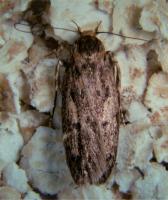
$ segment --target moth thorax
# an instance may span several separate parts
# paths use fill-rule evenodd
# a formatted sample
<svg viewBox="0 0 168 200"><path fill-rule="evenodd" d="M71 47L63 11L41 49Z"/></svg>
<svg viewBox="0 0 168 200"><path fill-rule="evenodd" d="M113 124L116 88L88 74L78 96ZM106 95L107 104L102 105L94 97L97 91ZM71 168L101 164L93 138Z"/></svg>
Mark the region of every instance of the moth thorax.
<svg viewBox="0 0 168 200"><path fill-rule="evenodd" d="M89 35L81 35L79 39L76 42L76 51L82 54L86 54L90 55L97 52L101 52L105 50L104 46L100 40L95 36Z"/></svg>

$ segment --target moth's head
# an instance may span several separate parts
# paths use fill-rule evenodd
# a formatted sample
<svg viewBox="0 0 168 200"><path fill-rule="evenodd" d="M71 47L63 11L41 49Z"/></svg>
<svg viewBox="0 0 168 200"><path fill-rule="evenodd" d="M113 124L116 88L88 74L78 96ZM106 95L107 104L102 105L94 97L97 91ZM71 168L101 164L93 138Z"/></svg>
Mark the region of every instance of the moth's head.
<svg viewBox="0 0 168 200"><path fill-rule="evenodd" d="M81 35L77 41L75 43L75 50L81 54L85 54L90 55L97 52L101 52L105 50L103 43L95 36L89 35Z"/></svg>
<svg viewBox="0 0 168 200"><path fill-rule="evenodd" d="M76 25L78 30L79 36L80 37L76 40L75 45L75 50L80 53L82 54L86 54L89 55L93 53L100 52L105 50L103 43L96 37L96 35L98 31L99 25L100 27L101 22L99 23L95 29L96 30L91 30L81 31L80 27L74 22Z"/></svg>

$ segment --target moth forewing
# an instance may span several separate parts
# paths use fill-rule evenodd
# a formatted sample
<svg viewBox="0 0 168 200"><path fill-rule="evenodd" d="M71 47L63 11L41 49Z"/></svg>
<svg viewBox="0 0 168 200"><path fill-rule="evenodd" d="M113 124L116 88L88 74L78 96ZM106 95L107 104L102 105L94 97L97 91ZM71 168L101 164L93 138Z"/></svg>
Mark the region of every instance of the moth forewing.
<svg viewBox="0 0 168 200"><path fill-rule="evenodd" d="M74 44L71 62L69 64L64 76L62 92L63 96L62 97L62 117L64 137L64 144L65 146L67 163L70 169L74 181L78 184L84 184L88 183L92 184L96 184L105 182L109 175L115 163L117 151L119 128L120 99L118 90L119 78L118 70L115 65L116 63L110 53L106 52L102 43L96 36L84 33L84 36L81 32L79 39Z"/></svg>

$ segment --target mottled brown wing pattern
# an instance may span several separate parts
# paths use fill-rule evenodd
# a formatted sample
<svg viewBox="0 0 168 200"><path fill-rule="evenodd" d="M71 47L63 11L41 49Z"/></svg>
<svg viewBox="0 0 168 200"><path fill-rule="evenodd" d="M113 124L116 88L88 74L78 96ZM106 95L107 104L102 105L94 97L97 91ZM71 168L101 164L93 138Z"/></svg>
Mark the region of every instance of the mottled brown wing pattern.
<svg viewBox="0 0 168 200"><path fill-rule="evenodd" d="M76 52L74 55L75 58L71 66L66 69L63 86L63 102L62 115L63 121L64 143L66 151L67 162L74 180L78 184L92 183L91 184L101 183L105 181L109 175L116 159L119 129L119 102L118 81L114 75L116 72L115 63L112 56L106 52L102 52L94 53L89 56L85 57Z"/></svg>

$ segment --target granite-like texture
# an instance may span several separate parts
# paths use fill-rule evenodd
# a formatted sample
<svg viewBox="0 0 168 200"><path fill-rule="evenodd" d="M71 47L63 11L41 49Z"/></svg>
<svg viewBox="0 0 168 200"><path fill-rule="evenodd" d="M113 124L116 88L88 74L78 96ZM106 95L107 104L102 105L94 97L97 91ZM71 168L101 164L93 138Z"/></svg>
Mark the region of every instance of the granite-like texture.
<svg viewBox="0 0 168 200"><path fill-rule="evenodd" d="M126 199L130 198L137 199L167 199L167 177L168 149L167 145L168 137L168 128L167 124L168 118L168 60L167 56L168 44L166 40L168 36L168 4L166 0L141 0L114 0L87 0L83 1L75 0L51 0L50 11L43 11L41 24L48 24L45 31L47 37L42 37L19 31L14 28L14 23L21 20L21 14L27 7L30 1L20 0L6 0L1 2L0 9L0 87L0 199L21 199L30 200L51 198L56 199ZM122 107L126 112L127 120L132 123L126 125L120 124L119 144L116 164L107 182L100 186L86 186L82 187L74 185L65 160L65 155L62 141L61 116L61 82L64 70L59 60L61 74L56 78L60 82L55 85L55 68L59 58L51 47L55 45L58 49L62 41L65 40L72 44L78 36L78 33L63 30L53 29L48 25L76 30L76 25L70 21L75 21L83 30L94 29L99 21L102 21L99 31L111 31L132 37L143 38L148 41L130 39L109 34L98 34L98 38L104 43L106 50L113 51L121 72L121 85L120 90ZM59 89L57 95L58 99L53 119L55 127L54 129L49 122L49 112L53 112L55 87ZM50 48L45 45L48 36L58 39L58 43L50 43ZM32 22L36 17L30 9L28 18ZM60 49L61 55L68 56L67 52ZM19 179L16 185L14 183L17 175ZM30 31L29 27L20 26L21 29L25 28ZM42 8L43 0L37 8Z"/></svg>

